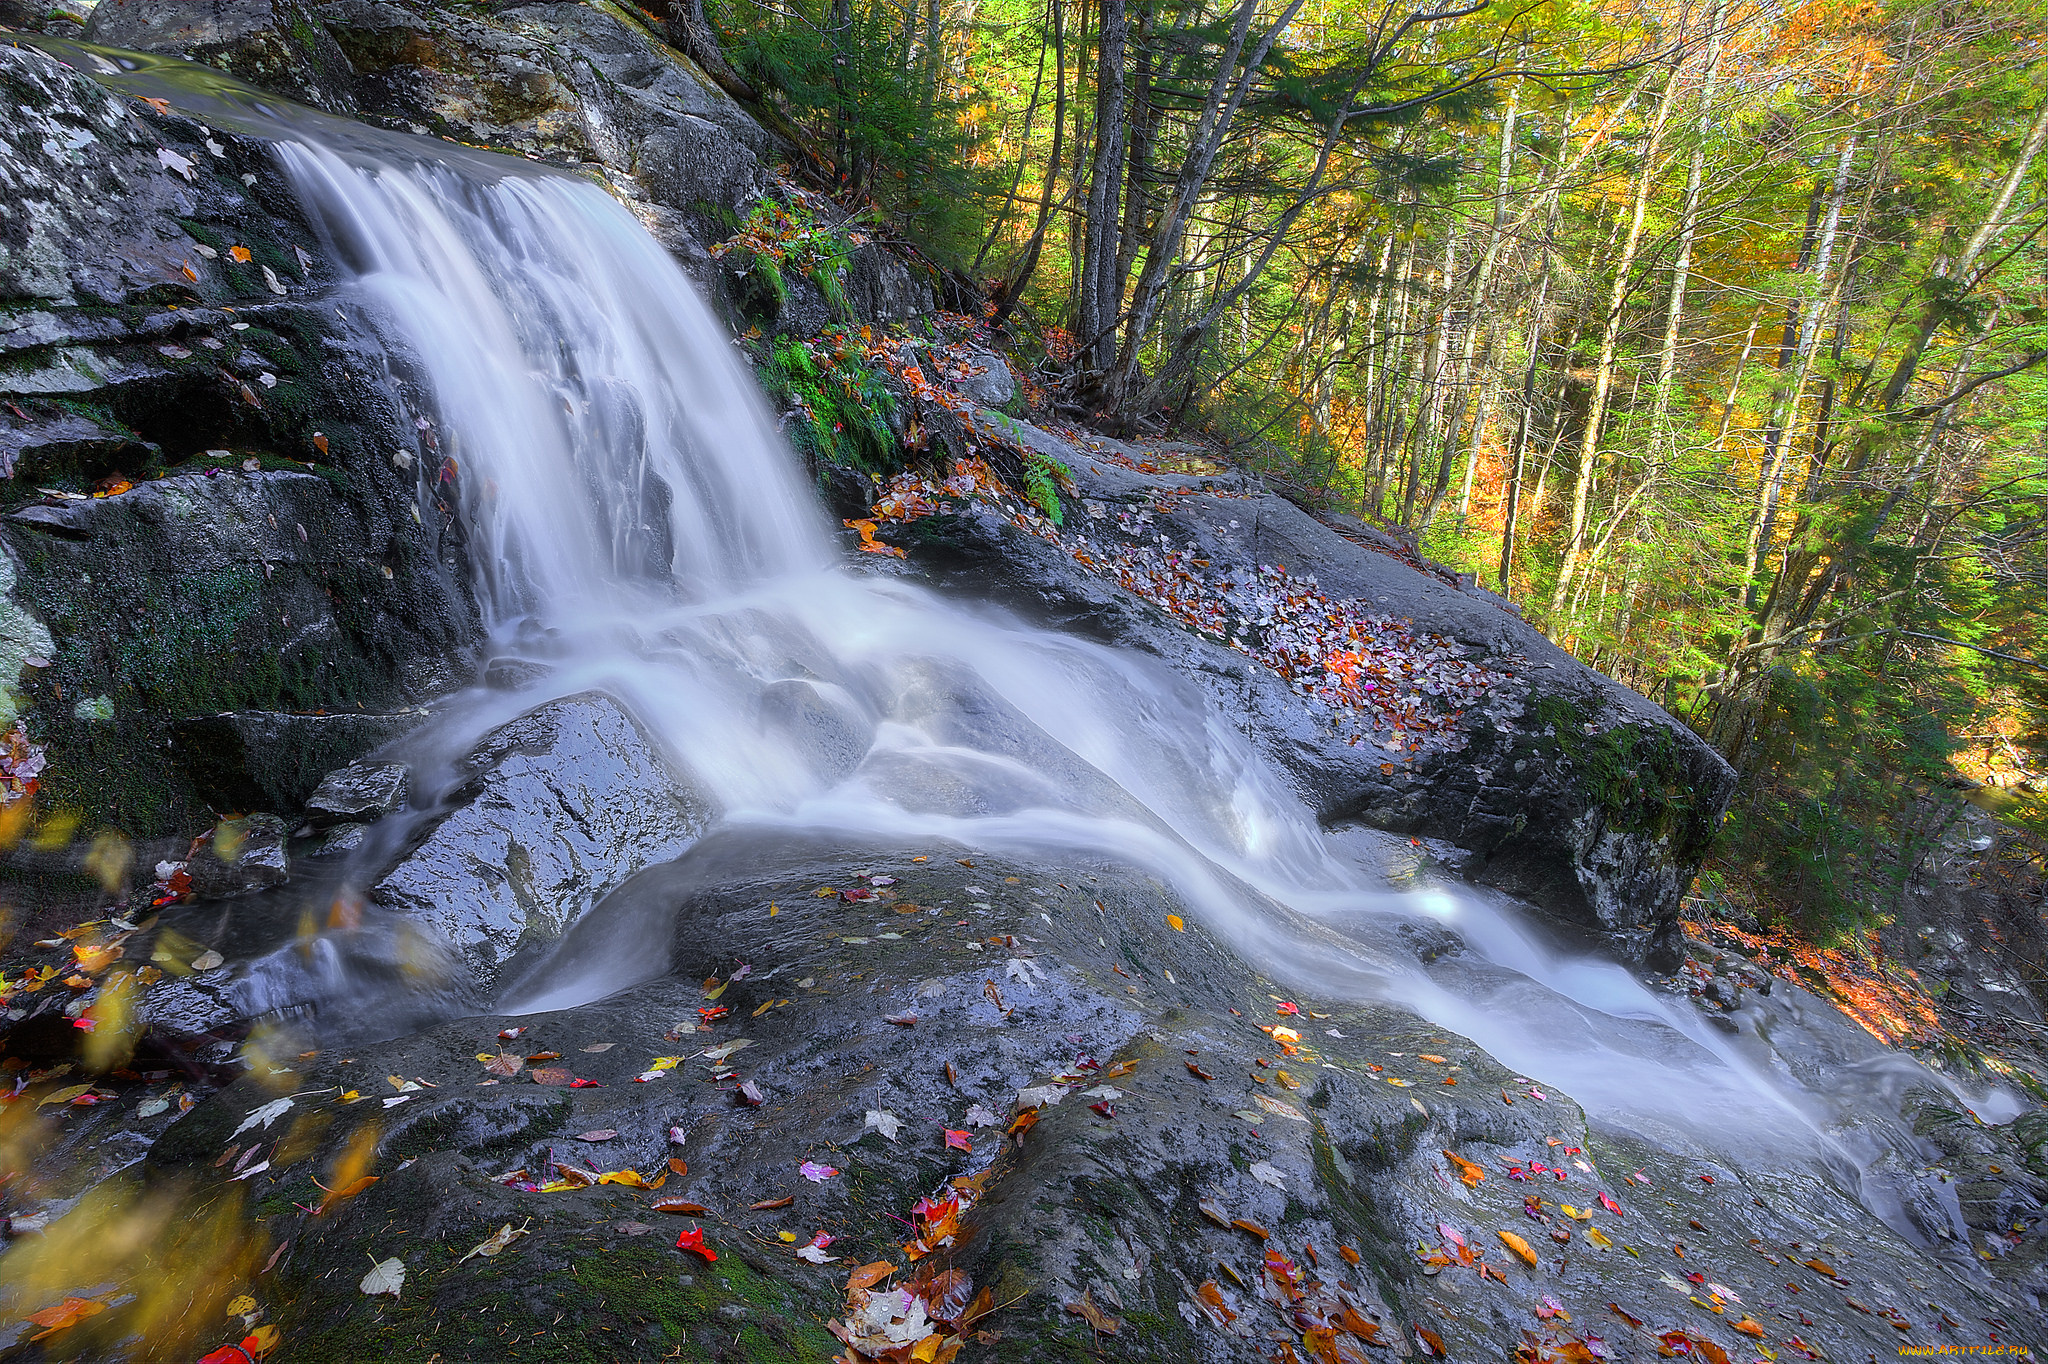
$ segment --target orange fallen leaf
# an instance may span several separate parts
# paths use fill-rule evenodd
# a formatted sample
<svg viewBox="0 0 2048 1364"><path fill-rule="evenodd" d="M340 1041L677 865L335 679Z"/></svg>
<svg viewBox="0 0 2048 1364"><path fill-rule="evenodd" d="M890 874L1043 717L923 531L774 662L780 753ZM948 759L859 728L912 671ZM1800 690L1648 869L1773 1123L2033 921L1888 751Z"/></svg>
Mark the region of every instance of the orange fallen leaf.
<svg viewBox="0 0 2048 1364"><path fill-rule="evenodd" d="M1446 1149L1441 1152L1459 1171L1460 1178L1467 1188L1474 1187L1486 1177L1482 1167Z"/></svg>
<svg viewBox="0 0 2048 1364"><path fill-rule="evenodd" d="M1165 916L1165 921L1169 927L1178 932L1185 930L1185 924L1181 917L1177 915L1169 914Z"/></svg>
<svg viewBox="0 0 2048 1364"><path fill-rule="evenodd" d="M1766 1336L1766 1329L1746 1315L1743 1319L1733 1324L1733 1329L1746 1335L1760 1339Z"/></svg>
<svg viewBox="0 0 2048 1364"><path fill-rule="evenodd" d="M1231 1226L1253 1235L1263 1241L1270 1238L1270 1232L1261 1225L1246 1219L1232 1219Z"/></svg>
<svg viewBox="0 0 2048 1364"><path fill-rule="evenodd" d="M868 1288L897 1271L897 1267L886 1261L876 1261L859 1267L851 1272L846 1288L849 1294Z"/></svg>
<svg viewBox="0 0 2048 1364"><path fill-rule="evenodd" d="M1349 1245L1340 1244L1338 1248L1340 1255L1346 1263L1355 1266L1360 1265L1362 1257L1359 1252Z"/></svg>
<svg viewBox="0 0 2048 1364"><path fill-rule="evenodd" d="M252 254L249 248L239 245L230 246L229 252L231 259L238 263L246 263L251 260Z"/></svg>
<svg viewBox="0 0 2048 1364"><path fill-rule="evenodd" d="M47 1328L29 1339L39 1340L68 1328L83 1319L106 1311L106 1305L96 1300L67 1296L59 1303L26 1317L25 1321Z"/></svg>
<svg viewBox="0 0 2048 1364"><path fill-rule="evenodd" d="M1536 1268L1538 1261L1535 1251L1526 1240L1514 1233L1503 1230L1497 1233L1500 1240L1519 1258L1529 1267Z"/></svg>
<svg viewBox="0 0 2048 1364"><path fill-rule="evenodd" d="M353 1197L378 1181L380 1177L364 1175L344 1185L328 1190L320 1205L322 1213L335 1204Z"/></svg>
<svg viewBox="0 0 2048 1364"><path fill-rule="evenodd" d="M655 1200L651 1207L652 1211L670 1214L685 1215L702 1215L708 1210L701 1205L681 1197L669 1197Z"/></svg>

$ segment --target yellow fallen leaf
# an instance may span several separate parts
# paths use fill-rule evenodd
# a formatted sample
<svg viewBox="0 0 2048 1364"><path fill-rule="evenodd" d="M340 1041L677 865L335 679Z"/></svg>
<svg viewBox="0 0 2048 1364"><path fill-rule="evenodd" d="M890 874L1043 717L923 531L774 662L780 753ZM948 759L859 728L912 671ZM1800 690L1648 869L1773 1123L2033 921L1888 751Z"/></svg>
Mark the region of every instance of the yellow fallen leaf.
<svg viewBox="0 0 2048 1364"><path fill-rule="evenodd" d="M674 1069L684 1058L673 1056L655 1057L650 1064L650 1069L659 1071Z"/></svg>
<svg viewBox="0 0 2048 1364"><path fill-rule="evenodd" d="M1497 1233L1500 1240L1519 1258L1530 1268L1535 1268L1538 1263L1536 1253L1527 1241L1515 1233L1503 1230Z"/></svg>
<svg viewBox="0 0 2048 1364"><path fill-rule="evenodd" d="M792 1243L797 1239L795 1233L785 1230L778 1232L778 1237L783 1241L787 1243Z"/></svg>
<svg viewBox="0 0 2048 1364"><path fill-rule="evenodd" d="M1560 1205L1560 1210L1567 1216L1576 1220L1589 1221L1593 1215L1590 1209L1583 1210L1570 1205Z"/></svg>
<svg viewBox="0 0 2048 1364"><path fill-rule="evenodd" d="M231 1300L226 1309L228 1316L241 1316L253 1312L257 1306L256 1298L247 1294L242 1294Z"/></svg>
<svg viewBox="0 0 2048 1364"><path fill-rule="evenodd" d="M242 1343L242 1347L260 1357L273 1351L281 1340L281 1331L274 1325L264 1325L255 1329Z"/></svg>
<svg viewBox="0 0 2048 1364"><path fill-rule="evenodd" d="M599 1184L615 1184L638 1188L647 1188L646 1182L636 1170L623 1170L601 1174L595 1182Z"/></svg>
<svg viewBox="0 0 2048 1364"><path fill-rule="evenodd" d="M1587 1238L1595 1244L1604 1248L1613 1246L1611 1240L1595 1226L1589 1226L1586 1231Z"/></svg>
<svg viewBox="0 0 2048 1364"><path fill-rule="evenodd" d="M1165 921L1169 927L1178 932L1185 930L1185 923L1180 916L1169 914L1165 917Z"/></svg>

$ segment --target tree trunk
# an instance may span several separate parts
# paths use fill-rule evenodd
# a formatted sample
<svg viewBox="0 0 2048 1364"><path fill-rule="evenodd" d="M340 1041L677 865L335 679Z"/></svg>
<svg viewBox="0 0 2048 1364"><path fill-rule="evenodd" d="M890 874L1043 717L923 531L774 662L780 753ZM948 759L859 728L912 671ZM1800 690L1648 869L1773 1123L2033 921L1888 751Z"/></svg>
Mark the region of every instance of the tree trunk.
<svg viewBox="0 0 2048 1364"><path fill-rule="evenodd" d="M1679 86L1675 70L1668 75L1654 115L1647 143L1642 153L1631 197L1629 224L1614 269L1614 277L1603 322L1601 347L1596 367L1594 387L1584 425L1566 548L1550 606L1553 615L1561 606L1583 550L1587 513L1633 268L1642 237L1649 196L1664 135Z"/></svg>

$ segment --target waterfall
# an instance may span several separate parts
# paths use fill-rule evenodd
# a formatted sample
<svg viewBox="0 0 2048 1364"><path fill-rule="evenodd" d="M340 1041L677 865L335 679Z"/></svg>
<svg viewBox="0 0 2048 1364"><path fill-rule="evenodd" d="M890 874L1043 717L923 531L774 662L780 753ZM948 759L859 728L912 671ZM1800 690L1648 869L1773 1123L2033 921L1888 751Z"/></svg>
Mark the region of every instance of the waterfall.
<svg viewBox="0 0 2048 1364"><path fill-rule="evenodd" d="M1729 1038L1614 965L1561 955L1544 945L1510 901L1475 891L1391 892L1358 837L1330 833L1201 690L1155 661L1055 633L838 561L822 516L735 348L677 266L623 207L589 181L466 154L395 158L294 143L279 152L332 256L351 274L348 294L414 384L424 428L416 457L436 499L459 499L497 652L544 661L546 676L519 691L455 697L424 743L453 754L497 723L553 697L598 688L627 706L728 830L887 847L946 840L1000 854L1107 858L1170 882L1205 927L1275 978L1302 989L1393 1002L1466 1036L1535 1083L1557 1085L1602 1123L1705 1158L1828 1169L1851 1185L1881 1155L1920 1164L1895 1115L1898 1090L1936 1077L1841 1021L1778 1008L1770 1038ZM665 969L666 908L601 904L499 1002L513 1012L566 1007L613 992ZM1403 941L1416 924L1457 932L1469 950L1425 963ZM830 737L773 720L790 695L833 720ZM1897 1220L1895 1200L1865 1180L1864 1197Z"/></svg>

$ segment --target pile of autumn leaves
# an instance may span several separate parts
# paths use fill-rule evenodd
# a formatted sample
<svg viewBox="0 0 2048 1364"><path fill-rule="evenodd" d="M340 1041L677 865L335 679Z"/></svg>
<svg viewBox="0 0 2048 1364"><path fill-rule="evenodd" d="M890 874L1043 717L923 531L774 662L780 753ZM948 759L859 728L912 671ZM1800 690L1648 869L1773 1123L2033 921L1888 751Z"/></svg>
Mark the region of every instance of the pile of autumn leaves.
<svg viewBox="0 0 2048 1364"><path fill-rule="evenodd" d="M1011 489L979 458L959 460L943 482L915 472L900 473L887 485L869 517L844 522L861 535L861 550L902 557L903 551L876 538L883 525L907 523L946 510L946 503L971 500L990 506L1016 526L1061 548L1078 563L1159 608L1179 624L1247 656L1284 678L1297 694L1323 706L1353 745L1369 740L1395 752L1450 747L1463 712L1512 675L1466 661L1451 641L1415 630L1411 622L1322 594L1314 577L1289 575L1282 566L1260 565L1235 572L1215 572L1193 544L1177 545L1153 527L1153 513L1170 510L1166 503L1114 513L1100 503L1085 503L1088 516L1117 536L1100 540L1062 528Z"/></svg>

